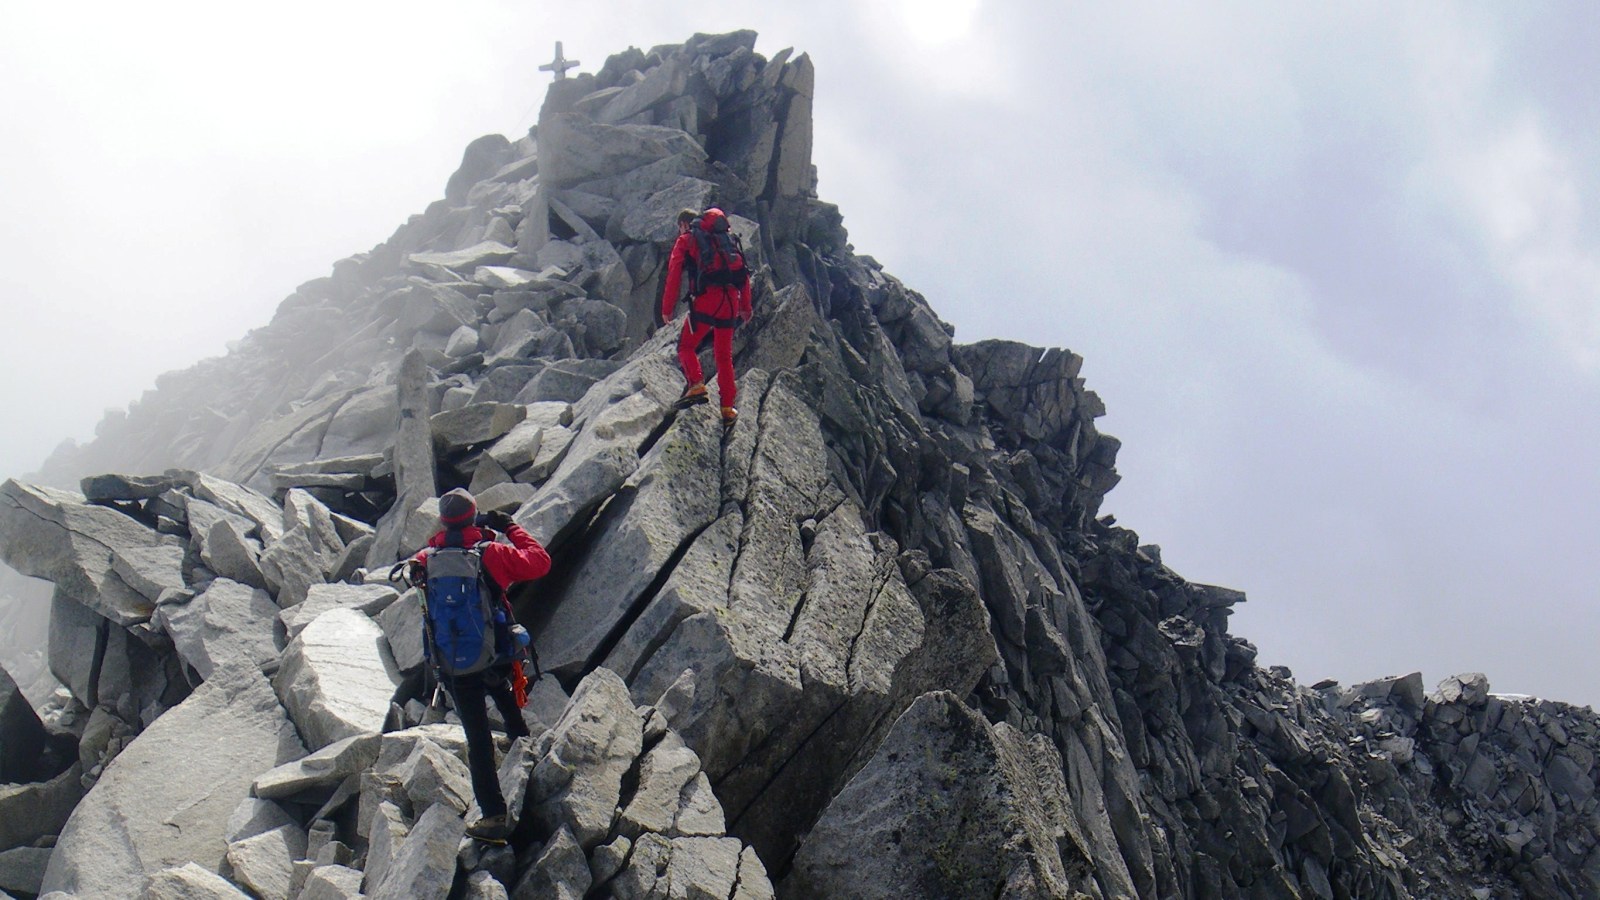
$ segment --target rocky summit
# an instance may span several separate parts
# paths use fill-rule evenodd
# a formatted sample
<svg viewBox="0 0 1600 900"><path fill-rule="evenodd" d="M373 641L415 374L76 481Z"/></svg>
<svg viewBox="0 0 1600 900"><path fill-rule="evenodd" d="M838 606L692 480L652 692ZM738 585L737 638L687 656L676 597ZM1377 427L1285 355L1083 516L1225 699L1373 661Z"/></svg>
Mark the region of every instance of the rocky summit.
<svg viewBox="0 0 1600 900"><path fill-rule="evenodd" d="M59 450L36 481L0 485L0 557L21 573L52 582L47 665L63 687L38 713L0 671L0 897L506 898L1490 898L1600 897L1599 721L1590 709L1493 693L1483 675L1457 675L1429 692L1417 674L1303 687L1227 629L1241 592L1185 581L1133 532L1100 515L1120 444L1095 426L1104 409L1073 353L1000 339L962 345L923 298L849 245L839 210L815 196L810 58L758 54L748 31L614 55L596 72L554 81L530 134L473 140L440 198L386 241L299 288L227 354L169 374L86 444ZM435 527L439 493L458 486L513 517L552 552L555 570L512 594L544 668L523 714L532 736L500 746L500 775L516 827L505 848L463 837L476 815L461 726L429 703L417 596L384 576ZM739 421L724 429L716 401L678 411L677 323L657 322L667 257L681 208L726 210L755 271L754 318L736 332Z"/></svg>

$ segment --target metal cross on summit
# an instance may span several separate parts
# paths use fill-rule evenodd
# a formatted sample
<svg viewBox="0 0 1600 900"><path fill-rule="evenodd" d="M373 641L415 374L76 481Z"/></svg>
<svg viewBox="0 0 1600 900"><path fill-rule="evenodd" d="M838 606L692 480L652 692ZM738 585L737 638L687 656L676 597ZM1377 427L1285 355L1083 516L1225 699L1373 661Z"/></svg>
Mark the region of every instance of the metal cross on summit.
<svg viewBox="0 0 1600 900"><path fill-rule="evenodd" d="M551 63L538 66L539 71L546 71L553 72L556 80L561 80L566 77L565 73L567 69L577 67L580 63L576 60L568 60L564 58L562 42L558 41L555 44L555 58Z"/></svg>

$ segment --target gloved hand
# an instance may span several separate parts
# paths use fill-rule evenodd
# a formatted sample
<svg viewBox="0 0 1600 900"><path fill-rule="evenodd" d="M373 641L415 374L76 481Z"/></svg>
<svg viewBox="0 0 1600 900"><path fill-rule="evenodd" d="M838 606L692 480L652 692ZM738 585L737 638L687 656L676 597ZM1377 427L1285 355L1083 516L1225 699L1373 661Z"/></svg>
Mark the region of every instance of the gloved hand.
<svg viewBox="0 0 1600 900"><path fill-rule="evenodd" d="M489 527L501 533L508 533L510 527L516 524L513 518L508 514L502 511L493 511L485 514L483 518Z"/></svg>

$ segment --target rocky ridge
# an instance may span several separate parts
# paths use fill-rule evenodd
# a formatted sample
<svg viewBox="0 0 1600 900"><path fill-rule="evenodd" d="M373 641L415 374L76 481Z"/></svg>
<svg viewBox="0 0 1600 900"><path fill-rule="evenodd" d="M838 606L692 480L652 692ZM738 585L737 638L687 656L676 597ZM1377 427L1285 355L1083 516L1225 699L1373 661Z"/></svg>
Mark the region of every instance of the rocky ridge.
<svg viewBox="0 0 1600 900"><path fill-rule="evenodd" d="M1114 483L1117 442L1094 427L1104 410L1071 352L999 340L961 346L924 300L848 244L839 210L814 196L809 58L755 53L755 34L743 32L615 55L597 72L555 82L530 135L473 141L440 200L385 242L299 289L228 355L167 376L87 445L59 451L45 475L77 491L9 482L0 489L0 558L53 585L48 663L68 694L39 720L0 691L0 761L14 741L46 763L0 781L0 889L18 896L927 897L1584 897L1600 893L1595 764L1600 725L1590 709L1491 694L1481 675L1448 680L1428 695L1417 676L1301 687L1226 629L1240 592L1187 582L1098 509ZM438 492L459 485L514 516L553 551L557 571L514 598L548 672L526 714L535 737L506 747L501 778L522 821L510 848L487 852L461 837L470 800L459 729L424 723L416 601L376 575L426 536ZM674 328L656 328L653 314L677 210L717 204L730 212L758 269L756 316L737 339L741 422L725 436L706 406L678 413ZM162 789L194 769L216 773L204 798ZM201 718L230 739L198 745Z"/></svg>

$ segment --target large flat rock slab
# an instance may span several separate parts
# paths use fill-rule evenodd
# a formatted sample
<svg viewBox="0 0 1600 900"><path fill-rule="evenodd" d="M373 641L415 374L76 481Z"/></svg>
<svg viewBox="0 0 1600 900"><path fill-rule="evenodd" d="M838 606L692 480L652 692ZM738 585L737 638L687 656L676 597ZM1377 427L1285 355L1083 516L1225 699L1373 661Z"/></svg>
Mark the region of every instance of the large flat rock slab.
<svg viewBox="0 0 1600 900"><path fill-rule="evenodd" d="M219 577L190 602L167 604L159 608L156 621L171 638L181 658L206 680L220 668L249 668L257 671L279 655L275 635L278 608L267 591Z"/></svg>
<svg viewBox="0 0 1600 900"><path fill-rule="evenodd" d="M222 669L178 706L156 721L114 759L72 815L61 834L44 880L43 892L60 891L84 897L129 898L138 897L148 875L192 862L215 872L224 860L229 820L259 774L304 755L305 749L265 678L251 670Z"/></svg>
<svg viewBox="0 0 1600 900"><path fill-rule="evenodd" d="M338 740L362 734L380 732L401 677L380 626L357 609L339 608L326 612L304 628L284 652L282 666L272 682L310 750L318 750Z"/></svg>
<svg viewBox="0 0 1600 900"><path fill-rule="evenodd" d="M63 591L113 621L125 626L148 621L155 603L124 584L113 568L116 551L155 547L171 540L111 508L88 504L80 494L8 480L0 488L0 559L22 574L51 581Z"/></svg>

